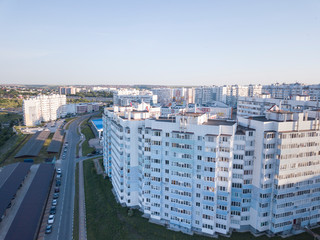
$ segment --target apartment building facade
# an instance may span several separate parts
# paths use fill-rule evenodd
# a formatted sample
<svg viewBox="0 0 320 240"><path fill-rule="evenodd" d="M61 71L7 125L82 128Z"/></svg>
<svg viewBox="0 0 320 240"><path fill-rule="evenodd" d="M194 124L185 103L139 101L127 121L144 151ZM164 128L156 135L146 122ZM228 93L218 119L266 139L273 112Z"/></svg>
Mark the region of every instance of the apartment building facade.
<svg viewBox="0 0 320 240"><path fill-rule="evenodd" d="M46 122L50 121L55 120L60 117L60 110L61 106L66 104L66 96L64 95L52 94L54 95L40 95L23 100L23 110L24 124L27 126L33 126L38 125L42 122Z"/></svg>
<svg viewBox="0 0 320 240"><path fill-rule="evenodd" d="M224 85L226 86L222 86L200 87L195 89L195 103L198 104L205 105L209 105L215 101L219 101L224 103L232 107L236 107L237 106L237 102L239 97L251 97L262 93L262 86L260 85L249 85L245 86L239 85Z"/></svg>
<svg viewBox="0 0 320 240"><path fill-rule="evenodd" d="M319 210L320 182L320 153L317 149L320 143L319 119L309 119L306 113L282 112L272 108L265 116L246 118L241 116L238 121L218 120L210 120L206 114L196 113L184 113L172 118L164 118L152 116L145 112L136 112L132 109L126 109L122 112L104 109L104 168L112 182L116 196L121 204L131 207L137 207L153 221L187 233L193 232L213 236L217 234L227 234L233 231L250 231L255 233L278 234L287 235L301 232L303 227L316 225L320 220Z"/></svg>
<svg viewBox="0 0 320 240"><path fill-rule="evenodd" d="M263 86L262 93L270 94L272 98L289 99L293 96L298 95L309 95L311 100L315 101L320 100L320 84L309 85L299 84L301 83L287 84L277 84L279 83L275 84L267 85Z"/></svg>
<svg viewBox="0 0 320 240"><path fill-rule="evenodd" d="M133 102L141 103L144 102L152 105L157 104L157 95L155 95L150 91L146 90L128 89L121 89L113 92L113 104L116 106L129 106L133 104Z"/></svg>
<svg viewBox="0 0 320 240"><path fill-rule="evenodd" d="M272 106L277 105L281 110L293 112L300 112L304 110L311 110L315 108L319 108L319 101L312 101L309 96L302 96L300 95L292 96L291 99L287 99L271 98L270 94L264 94L254 97L239 97L237 107L237 116L261 116L266 114L266 113Z"/></svg>

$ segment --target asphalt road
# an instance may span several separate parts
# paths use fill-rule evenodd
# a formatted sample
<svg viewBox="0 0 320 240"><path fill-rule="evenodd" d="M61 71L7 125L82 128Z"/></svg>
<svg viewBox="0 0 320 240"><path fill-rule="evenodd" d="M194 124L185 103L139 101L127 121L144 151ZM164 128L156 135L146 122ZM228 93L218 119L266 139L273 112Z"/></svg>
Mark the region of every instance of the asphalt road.
<svg viewBox="0 0 320 240"><path fill-rule="evenodd" d="M75 174L76 152L76 146L80 139L77 131L79 123L86 118L91 115L85 115L73 121L70 125L65 138L65 142L68 142L68 146L65 160L61 160L62 180L62 184L60 188L60 195L58 200L57 211L55 215L55 221L52 229L52 233L45 236L46 240L72 240L73 224L74 196L75 194Z"/></svg>

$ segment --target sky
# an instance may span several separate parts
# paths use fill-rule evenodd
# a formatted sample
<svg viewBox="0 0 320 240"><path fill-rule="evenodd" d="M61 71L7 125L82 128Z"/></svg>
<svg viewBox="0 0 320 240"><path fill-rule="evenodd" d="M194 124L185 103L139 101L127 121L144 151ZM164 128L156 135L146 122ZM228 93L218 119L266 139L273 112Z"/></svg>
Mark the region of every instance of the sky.
<svg viewBox="0 0 320 240"><path fill-rule="evenodd" d="M53 1L35 0L0 0L0 84L91 85L140 84L163 85L204 85L289 83L299 82L307 84L320 84L320 0L267 0L261 1L233 0L157 0L120 0L116 1L82 0L57 0Z"/></svg>

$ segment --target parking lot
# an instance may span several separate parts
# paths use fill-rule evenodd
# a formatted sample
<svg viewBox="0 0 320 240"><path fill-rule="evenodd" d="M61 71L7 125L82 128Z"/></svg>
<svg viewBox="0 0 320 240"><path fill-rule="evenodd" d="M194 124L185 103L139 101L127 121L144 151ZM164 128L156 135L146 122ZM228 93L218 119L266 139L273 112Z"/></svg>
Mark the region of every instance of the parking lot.
<svg viewBox="0 0 320 240"><path fill-rule="evenodd" d="M62 180L62 173L60 168L57 168L56 171L51 188L44 214L39 233L38 238L40 240L40 239L44 239L45 235L46 235L50 234L55 226L57 221L59 221L59 218L60 214L58 214L58 208L59 210L61 204L59 200L60 196L60 191ZM59 162L58 165L59 167Z"/></svg>

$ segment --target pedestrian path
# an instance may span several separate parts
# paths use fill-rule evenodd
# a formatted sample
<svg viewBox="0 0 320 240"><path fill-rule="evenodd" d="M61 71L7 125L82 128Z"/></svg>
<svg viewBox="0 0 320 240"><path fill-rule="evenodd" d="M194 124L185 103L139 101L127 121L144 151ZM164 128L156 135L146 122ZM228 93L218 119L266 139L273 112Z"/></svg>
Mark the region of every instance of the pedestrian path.
<svg viewBox="0 0 320 240"><path fill-rule="evenodd" d="M79 240L85 240L87 239L86 224L86 214L85 199L84 182L83 165L83 161L80 161L79 164Z"/></svg>

